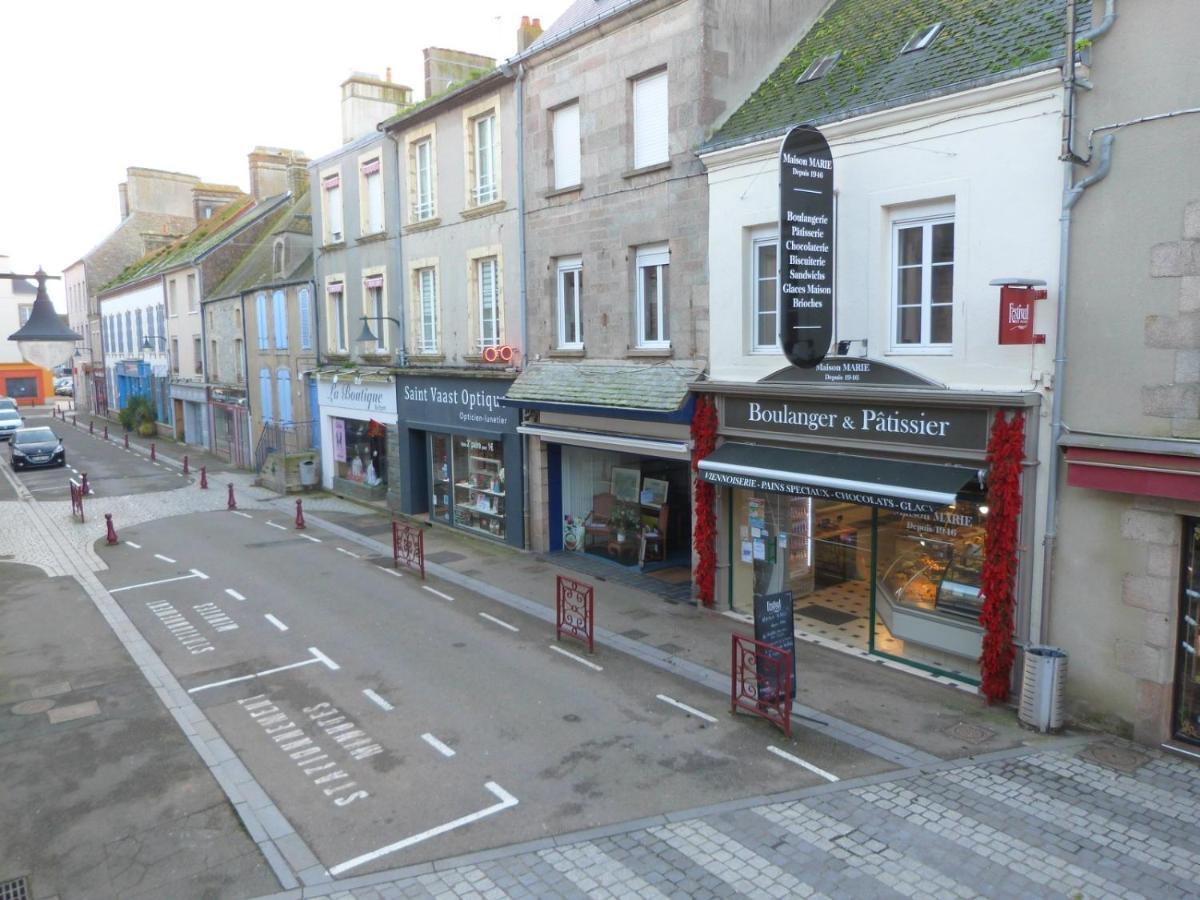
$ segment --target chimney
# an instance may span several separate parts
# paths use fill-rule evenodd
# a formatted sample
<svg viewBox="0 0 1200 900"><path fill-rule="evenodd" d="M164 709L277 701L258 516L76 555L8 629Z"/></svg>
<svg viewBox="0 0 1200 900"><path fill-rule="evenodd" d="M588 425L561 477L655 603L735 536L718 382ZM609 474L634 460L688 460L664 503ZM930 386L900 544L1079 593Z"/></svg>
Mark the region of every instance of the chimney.
<svg viewBox="0 0 1200 900"><path fill-rule="evenodd" d="M126 182L122 182L118 186L120 217L123 220L129 216L128 186Z"/></svg>
<svg viewBox="0 0 1200 900"><path fill-rule="evenodd" d="M309 161L301 151L288 149L258 146L248 155L249 165L250 191L256 202L293 190L293 179L292 170L297 167L305 171Z"/></svg>
<svg viewBox="0 0 1200 900"><path fill-rule="evenodd" d="M522 16L520 25L517 34L517 52L520 53L525 51L542 33L542 28L540 24L540 19L534 17L531 23L529 16Z"/></svg>
<svg viewBox="0 0 1200 900"><path fill-rule="evenodd" d="M342 131L343 143L348 143L364 135L375 131L378 123L398 113L412 104L412 91L409 87L391 82L391 71L389 67L386 80L381 80L377 75L365 73L353 73L342 85Z"/></svg>

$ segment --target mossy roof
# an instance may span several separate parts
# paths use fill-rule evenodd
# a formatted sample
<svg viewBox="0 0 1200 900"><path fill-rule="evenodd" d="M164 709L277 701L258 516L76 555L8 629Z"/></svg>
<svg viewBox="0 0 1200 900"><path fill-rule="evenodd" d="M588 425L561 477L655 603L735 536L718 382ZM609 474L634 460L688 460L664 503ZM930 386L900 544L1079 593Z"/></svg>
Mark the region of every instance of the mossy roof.
<svg viewBox="0 0 1200 900"><path fill-rule="evenodd" d="M817 124L850 117L872 109L896 106L1020 73L1060 65L1063 57L1066 0L835 0L775 69L702 147L705 151L778 135L797 123ZM824 77L800 84L795 83L813 61L840 52L840 58ZM907 53L900 52L911 37L938 22L943 28L925 49ZM1090 25L1090 3L1078 5L1078 34Z"/></svg>
<svg viewBox="0 0 1200 900"><path fill-rule="evenodd" d="M508 390L506 397L512 400L607 407L659 412L675 412L686 402L690 384L702 374L703 366L672 363L644 365L633 363L570 363L531 361Z"/></svg>
<svg viewBox="0 0 1200 900"><path fill-rule="evenodd" d="M220 299L237 296L262 287L311 280L313 272L311 240L304 239L311 233L311 226L306 233L301 226L309 218L311 211L310 195L307 191L281 208L260 239L246 254L239 263L219 285L207 295L209 299ZM278 276L274 271L274 246L276 238L283 233L299 234L301 239L294 239L287 244L290 252L286 271Z"/></svg>

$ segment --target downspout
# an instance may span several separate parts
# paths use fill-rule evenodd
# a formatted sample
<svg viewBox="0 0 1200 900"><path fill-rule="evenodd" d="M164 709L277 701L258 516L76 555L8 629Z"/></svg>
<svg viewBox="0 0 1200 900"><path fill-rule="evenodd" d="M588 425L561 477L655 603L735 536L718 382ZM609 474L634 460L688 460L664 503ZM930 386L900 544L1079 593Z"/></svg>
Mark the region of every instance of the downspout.
<svg viewBox="0 0 1200 900"><path fill-rule="evenodd" d="M397 317L398 321L399 339L396 356L397 368L404 368L407 364L406 315L405 290L407 285L404 269L400 222L404 200L403 195L397 192L395 256L396 276L395 282L399 285L397 292L398 298ZM396 152L396 175L395 184L399 186L402 156L399 134L385 130L386 135L394 144Z"/></svg>

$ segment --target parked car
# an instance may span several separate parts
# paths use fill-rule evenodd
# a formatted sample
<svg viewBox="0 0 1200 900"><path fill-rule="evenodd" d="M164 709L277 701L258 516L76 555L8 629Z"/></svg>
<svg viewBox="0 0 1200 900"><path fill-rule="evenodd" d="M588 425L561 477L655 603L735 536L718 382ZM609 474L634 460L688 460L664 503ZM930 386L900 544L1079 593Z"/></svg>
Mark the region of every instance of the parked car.
<svg viewBox="0 0 1200 900"><path fill-rule="evenodd" d="M11 410L19 412L19 407L15 399L7 397L0 397L0 410Z"/></svg>
<svg viewBox="0 0 1200 900"><path fill-rule="evenodd" d="M55 394L65 396L73 396L73 376L64 376L55 379L54 384Z"/></svg>
<svg viewBox="0 0 1200 900"><path fill-rule="evenodd" d="M65 466L65 450L61 440L51 428L47 427L19 428L13 435L10 445L10 464L14 470L31 466Z"/></svg>
<svg viewBox="0 0 1200 900"><path fill-rule="evenodd" d="M23 419L15 409L0 409L0 440L10 440L15 432L24 425Z"/></svg>

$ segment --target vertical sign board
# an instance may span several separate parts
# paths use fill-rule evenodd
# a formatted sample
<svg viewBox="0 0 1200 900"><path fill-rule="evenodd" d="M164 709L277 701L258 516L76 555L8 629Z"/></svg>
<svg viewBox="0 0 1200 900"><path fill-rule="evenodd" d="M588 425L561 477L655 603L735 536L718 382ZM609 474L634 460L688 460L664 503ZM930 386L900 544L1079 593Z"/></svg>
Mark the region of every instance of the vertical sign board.
<svg viewBox="0 0 1200 900"><path fill-rule="evenodd" d="M781 593L767 594L756 594L754 600L755 640L783 649L792 655L791 697L794 699L796 695L796 667L793 599L790 590ZM760 668L759 677L759 690L764 699L774 699L774 696L763 696L772 692L773 686L766 682Z"/></svg>
<svg viewBox="0 0 1200 900"><path fill-rule="evenodd" d="M811 369L825 358L833 337L833 163L828 143L817 129L798 125L785 136L780 150L780 218L779 287L781 300L780 339L785 356L794 366Z"/></svg>

